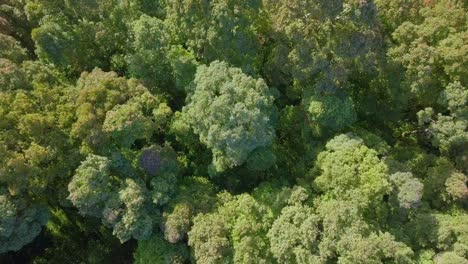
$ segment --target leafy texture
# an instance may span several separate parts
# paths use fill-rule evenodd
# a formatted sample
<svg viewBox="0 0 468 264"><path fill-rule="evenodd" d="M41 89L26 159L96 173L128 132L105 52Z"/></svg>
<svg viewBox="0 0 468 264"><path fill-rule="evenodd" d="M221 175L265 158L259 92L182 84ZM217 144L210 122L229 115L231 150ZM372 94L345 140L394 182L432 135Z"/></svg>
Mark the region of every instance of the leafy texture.
<svg viewBox="0 0 468 264"><path fill-rule="evenodd" d="M207 66L200 66L195 77L195 89L189 98L189 102L184 108L182 113L186 121L200 137L200 141L210 148L213 154L213 167L216 172L221 172L229 168L242 165L253 151L258 148L268 146L272 141L274 136L273 123L274 110L272 93L262 79L255 79L246 75L238 68L230 68L227 63L216 61Z"/></svg>

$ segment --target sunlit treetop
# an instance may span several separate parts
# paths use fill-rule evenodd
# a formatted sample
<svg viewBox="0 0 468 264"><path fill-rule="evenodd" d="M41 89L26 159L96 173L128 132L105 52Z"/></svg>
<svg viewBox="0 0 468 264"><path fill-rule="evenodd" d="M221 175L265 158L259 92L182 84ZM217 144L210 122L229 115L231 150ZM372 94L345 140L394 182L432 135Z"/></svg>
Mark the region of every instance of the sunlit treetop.
<svg viewBox="0 0 468 264"><path fill-rule="evenodd" d="M365 146L361 139L351 134L342 134L334 138L327 143L326 150L320 153L317 159L318 176L314 182L317 189L323 193L323 199L335 199L352 201L359 207L364 208L379 201L383 196L389 192L390 188L387 175L388 171L387 167L379 158L376 151Z"/></svg>
<svg viewBox="0 0 468 264"><path fill-rule="evenodd" d="M228 63L216 61L207 66L200 66L195 77L195 89L188 99L188 103L183 109L182 114L185 120L192 128L195 133L199 135L200 141L210 148L213 154L213 166L215 171L220 172L243 164L251 153L258 148L268 146L272 142L274 135L273 125L275 112L275 108L273 104L274 97L272 92L262 79L255 79L243 73L241 69L229 67Z"/></svg>

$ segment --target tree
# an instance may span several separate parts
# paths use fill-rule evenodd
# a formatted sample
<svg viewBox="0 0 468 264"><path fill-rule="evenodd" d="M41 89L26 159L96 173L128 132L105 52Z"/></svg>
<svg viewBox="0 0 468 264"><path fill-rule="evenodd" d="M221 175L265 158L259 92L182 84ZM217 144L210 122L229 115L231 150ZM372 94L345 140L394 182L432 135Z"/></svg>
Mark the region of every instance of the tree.
<svg viewBox="0 0 468 264"><path fill-rule="evenodd" d="M13 37L0 33L0 58L3 58L8 59L16 63L19 63L25 59L26 59L26 51L25 49L21 47L20 43L13 38Z"/></svg>
<svg viewBox="0 0 468 264"><path fill-rule="evenodd" d="M138 246L134 254L134 258L135 264L155 263L160 263L181 264L185 263L189 258L189 253L185 245L179 244L174 245L169 243L160 236L156 235L147 240L138 242Z"/></svg>
<svg viewBox="0 0 468 264"><path fill-rule="evenodd" d="M251 73L257 69L261 61L260 52L260 42L256 35L262 25L260 13L261 11L261 0L247 1L219 0L209 2L197 0L197 1L178 0L168 3L166 10L168 24L178 43L194 51L197 56L203 63L207 64L216 60L225 61L231 65L241 68L245 71Z"/></svg>
<svg viewBox="0 0 468 264"><path fill-rule="evenodd" d="M465 87L458 81L448 85L445 90L441 92L438 102L445 107L450 114L446 115L440 113L435 116L433 108L429 107L422 110L417 113L418 118L418 122L421 127L427 127L428 133L428 138L434 147L438 148L442 154L453 159L461 169L466 169L465 162L467 158L466 148L468 145L468 114L467 110L468 100L468 93Z"/></svg>
<svg viewBox="0 0 468 264"><path fill-rule="evenodd" d="M157 18L144 15L132 23L132 27L131 29L134 36L133 47L134 53L125 57L129 66L129 71L131 75L144 81L146 85L156 91L156 90L173 86L173 79L170 65L166 56L166 54L169 50L171 42L170 38L163 21Z"/></svg>
<svg viewBox="0 0 468 264"><path fill-rule="evenodd" d="M272 70L268 75L275 75L282 73L292 78L291 88L298 90L294 95L299 97L301 93L325 92L330 93L347 86L348 77L356 70L367 72L374 69L375 58L381 49L382 41L376 33L376 14L375 5L370 1L336 1L315 1L311 2L295 1L265 1L265 8L269 14L275 45L272 49L268 63ZM288 66L283 68L284 62ZM272 76L272 80L279 77Z"/></svg>
<svg viewBox="0 0 468 264"><path fill-rule="evenodd" d="M266 85L262 79L254 79L246 75L238 68L230 68L227 63L216 61L207 66L200 66L197 70L195 81L195 89L188 99L188 104L183 108L182 113L184 119L199 136L201 142L211 149L213 156L212 166L217 173L243 164L255 149L269 146L274 138L273 126L275 110L272 92Z"/></svg>
<svg viewBox="0 0 468 264"><path fill-rule="evenodd" d="M319 258L317 252L316 253L319 240L319 219L311 207L300 205L284 207L281 214L274 222L268 232L268 236L270 240L272 254L274 255L278 263L310 263L319 262Z"/></svg>
<svg viewBox="0 0 468 264"><path fill-rule="evenodd" d="M151 236L153 228L153 222L150 207L147 203L148 197L146 188L141 182L130 179L126 179L125 184L119 192L120 206L116 209L111 209L111 211L104 211L105 220L109 222L113 227L113 234L118 237L121 242L124 242L132 238L139 240L143 240L147 239ZM116 214L120 214L120 218L116 218Z"/></svg>
<svg viewBox="0 0 468 264"><path fill-rule="evenodd" d="M415 247L430 249L441 253L433 256L433 261L440 261L441 257L448 259L455 259L466 258L467 228L466 220L468 216L464 213L453 215L444 214L437 212L423 212L414 216L411 222L406 225L405 229ZM448 256L443 257L446 253Z"/></svg>
<svg viewBox="0 0 468 264"><path fill-rule="evenodd" d="M107 154L112 147L112 143L117 147L129 148L137 140L150 140L154 133L164 130L165 126L172 112L165 102L159 97L153 96L147 89L134 79L128 80L122 77L118 77L115 72L104 72L98 68L89 73L85 71L76 84L77 97L76 102L76 120L72 126L71 135L83 142L83 147L98 151L102 154Z"/></svg>
<svg viewBox="0 0 468 264"><path fill-rule="evenodd" d="M352 134L342 134L329 141L326 145L326 150L320 153L316 162L318 177L315 178L314 183L318 191L322 192L324 197L342 200L347 200L357 204L358 207L365 208L380 201L384 195L390 191L390 187L387 174L388 170L385 164L379 159L376 151L365 146L362 140Z"/></svg>
<svg viewBox="0 0 468 264"><path fill-rule="evenodd" d="M421 9L420 13L422 18L415 21L408 21L400 25L392 35L398 44L390 49L388 54L391 58L405 67L406 71L406 78L405 82L408 88L412 93L417 103L426 106L434 106L437 101L437 97L433 95L440 93L443 87L447 86L451 82L460 81L462 85L466 85L466 79L461 72L466 65L466 55L460 54L460 50L464 50L463 45L463 39L466 35L466 13L461 5L456 4L451 1L440 1L436 4L427 6Z"/></svg>
<svg viewBox="0 0 468 264"><path fill-rule="evenodd" d="M26 61L21 64L16 64L6 59L0 59L2 63L6 62L6 71L0 78L7 83L0 92L0 113L1 121L0 142L2 146L0 150L0 193L5 211L2 215L5 226L1 236L1 251L17 251L38 236L49 217L49 211L46 205L57 206L64 203L66 189L65 185L72 170L80 157L66 133L67 129L67 115L65 110L70 106L67 96L68 90L60 75L41 63ZM15 84L15 78L9 78L15 74L21 81Z"/></svg>
<svg viewBox="0 0 468 264"><path fill-rule="evenodd" d="M97 67L119 71L125 70L120 58L126 53L129 32L127 22L133 17L139 17L138 9L127 8L127 3L112 0L104 1L82 1L72 4L68 1L57 1L53 0L41 1L29 0L25 7L29 19L36 22L39 26L32 30L31 36L36 45L36 53L40 60L53 64L70 74L76 75L84 71L89 71Z"/></svg>
<svg viewBox="0 0 468 264"><path fill-rule="evenodd" d="M169 203L163 215L164 219L164 236L167 241L171 243L176 243L181 241L185 238L193 223L193 218L200 213L208 213L213 209L216 201L215 186L206 179L201 177L191 177L185 178L177 185L176 195Z"/></svg>
<svg viewBox="0 0 468 264"><path fill-rule="evenodd" d="M332 95L324 95L322 96L312 96L303 104L307 105L307 111L309 115L309 119L316 131L317 135L325 134L325 131L338 131L354 123L357 119L352 100L348 96Z"/></svg>
<svg viewBox="0 0 468 264"><path fill-rule="evenodd" d="M71 195L67 198L79 209L80 213L97 217L101 216L105 209L109 207L117 198L114 192L118 189L118 183L113 182L110 170L111 163L108 158L95 155L89 155L77 169L68 187L70 194Z"/></svg>
<svg viewBox="0 0 468 264"><path fill-rule="evenodd" d="M421 205L421 200L422 198L424 185L416 178L412 174L411 172L398 172L390 175L389 179L396 189L397 189L396 198L395 200L397 201L400 207L407 209L411 208L415 208Z"/></svg>
<svg viewBox="0 0 468 264"><path fill-rule="evenodd" d="M428 168L425 180L425 186L424 195L429 202L436 208L438 208L455 203L459 202L463 203L466 199L467 188L466 181L466 176L455 169L453 163L445 158L439 158Z"/></svg>
<svg viewBox="0 0 468 264"><path fill-rule="evenodd" d="M31 87L25 79L26 79L23 69L8 59L0 58L0 82L1 90L4 91L20 89L28 89Z"/></svg>
<svg viewBox="0 0 468 264"><path fill-rule="evenodd" d="M397 28L406 21L411 22L418 21L420 18L419 11L423 6L423 1L421 0L411 1L413 0L392 0L388 1L382 0L375 0L374 2L378 9L378 14L381 20L389 34L390 34Z"/></svg>
<svg viewBox="0 0 468 264"><path fill-rule="evenodd" d="M139 157L139 166L150 179L150 184L152 188L151 195L153 203L157 205L164 205L168 202L170 198L175 192L178 173L179 175L179 168L177 159L177 155L169 145L165 145L163 146L153 146L143 149Z"/></svg>
<svg viewBox="0 0 468 264"><path fill-rule="evenodd" d="M28 206L26 201L10 196L2 191L0 198L0 253L4 253L12 250L17 251L30 242L41 232L42 226L47 223L49 216L47 208L43 206L39 205Z"/></svg>
<svg viewBox="0 0 468 264"><path fill-rule="evenodd" d="M252 195L244 194L233 196L226 192L218 194L218 202L219 206L211 212L197 215L193 220L193 226L188 235L189 240L188 244L192 247L194 257L197 262L208 263L272 263L274 260L269 248L270 244L267 234L275 218L281 211L291 196L291 189L274 183L265 183L256 189Z"/></svg>
<svg viewBox="0 0 468 264"><path fill-rule="evenodd" d="M73 205L77 207L81 214L88 215L101 218L104 223L113 227L113 232L123 243L131 238L141 239L145 239L149 238L152 232L153 224L151 216L148 209L148 192L145 186L140 182L129 178L123 181L111 175L111 162L108 158L95 155L89 155L85 161L78 168L69 185L70 194L69 198Z"/></svg>

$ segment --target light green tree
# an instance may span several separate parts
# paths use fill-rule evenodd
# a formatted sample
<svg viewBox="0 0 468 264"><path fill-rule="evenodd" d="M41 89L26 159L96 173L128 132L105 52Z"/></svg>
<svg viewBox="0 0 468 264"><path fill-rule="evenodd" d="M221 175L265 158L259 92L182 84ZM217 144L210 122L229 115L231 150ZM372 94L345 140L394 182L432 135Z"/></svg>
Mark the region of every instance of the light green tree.
<svg viewBox="0 0 468 264"><path fill-rule="evenodd" d="M217 173L243 164L251 153L256 149L269 146L274 139L274 121L275 107L273 103L274 98L271 91L262 79L255 79L245 74L238 68L230 68L226 62L215 61L208 66L200 66L195 77L195 89L188 99L188 104L183 108L182 113L184 119L199 137L201 142L211 149L213 156L213 168Z"/></svg>

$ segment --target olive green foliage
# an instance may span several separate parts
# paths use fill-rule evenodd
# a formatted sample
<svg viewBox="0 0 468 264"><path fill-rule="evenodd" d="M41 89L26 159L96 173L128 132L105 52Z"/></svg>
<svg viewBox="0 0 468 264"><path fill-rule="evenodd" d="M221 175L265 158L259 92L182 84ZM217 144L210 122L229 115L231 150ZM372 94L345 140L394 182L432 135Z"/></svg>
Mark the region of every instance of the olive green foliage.
<svg viewBox="0 0 468 264"><path fill-rule="evenodd" d="M135 252L134 261L135 264L158 263L177 264L181 264L185 263L188 259L189 255L186 246L177 244L178 245L171 244L166 241L161 237L154 236L150 239L145 241L139 241L138 246Z"/></svg>
<svg viewBox="0 0 468 264"><path fill-rule="evenodd" d="M398 45L389 50L389 56L405 67L406 71L405 85L407 85L413 94L419 104L428 106L436 104L437 98L436 94L440 93L443 88L452 82L459 81L462 85L466 85L466 75L464 72L467 66L466 45L466 25L467 27L466 11L462 6L451 1L443 0L432 6L428 6L421 8L419 12L423 18L413 21L407 21L401 24L392 34Z"/></svg>
<svg viewBox="0 0 468 264"><path fill-rule="evenodd" d="M172 201L168 205L163 216L164 218L164 233L165 239L171 243L176 243L186 238L187 233L191 227L193 217L200 213L204 213L208 212L214 207L216 200L216 192L215 188L207 179L200 177L191 177L185 179L177 186L176 195Z"/></svg>
<svg viewBox="0 0 468 264"><path fill-rule="evenodd" d="M247 1L229 0L218 0L209 2L200 0L193 1L181 0L169 1L166 8L167 17L170 30L176 40L184 45L188 46L205 64L215 60L225 61L234 66L250 72L255 70L260 62L260 41L257 36L262 26L261 6L262 4L260 0Z"/></svg>
<svg viewBox="0 0 468 264"><path fill-rule="evenodd" d="M340 130L352 124L356 121L356 114L354 110L353 104L350 98L333 95L327 95L323 96L312 96L306 104L308 104L307 110L310 115L309 121L317 128L317 134L324 134L324 131L335 131Z"/></svg>
<svg viewBox="0 0 468 264"><path fill-rule="evenodd" d="M128 71L131 76L141 79L152 91L164 92L172 95L176 95L185 89L192 81L198 64L192 52L184 49L173 40L167 24L163 20L145 15L142 15L139 19L133 22L130 31L133 36L131 49L133 52L125 57L128 65Z"/></svg>
<svg viewBox="0 0 468 264"><path fill-rule="evenodd" d="M385 26L386 30L391 33L399 26L405 22L415 22L420 20L419 10L423 7L423 2L425 1L419 0L375 0L375 4L377 8L382 22Z"/></svg>
<svg viewBox="0 0 468 264"><path fill-rule="evenodd" d="M85 71L78 81L76 87L77 98L76 119L72 126L71 135L83 141L83 147L97 150L102 153L111 146L128 148L137 140L144 140L149 141L155 132L163 130L167 121L172 112L162 98L154 96L142 85L134 79L128 80L119 76L114 72L104 72L98 68L89 73Z"/></svg>
<svg viewBox="0 0 468 264"><path fill-rule="evenodd" d="M439 113L436 116L433 109L429 107L422 110L417 113L419 123L422 127L426 126L430 134L430 140L433 146L439 149L442 154L454 158L462 168L467 159L468 133L468 90L458 81L448 85L444 91L442 91L439 97L439 103L445 107L449 111L449 115L446 115Z"/></svg>
<svg viewBox="0 0 468 264"><path fill-rule="evenodd" d="M126 22L130 17L134 17L140 14L137 10L128 8L128 3L111 0L107 1L77 1L79 2L49 0L45 1L38 1L32 0L27 2L25 7L28 17L37 23L38 27L34 28L31 34L36 46L36 54L43 60L51 63L71 73L78 74L85 70L91 70L95 67L119 70L123 68L119 59L123 54L127 46L129 31Z"/></svg>
<svg viewBox="0 0 468 264"><path fill-rule="evenodd" d="M133 46L135 53L127 57L128 69L133 76L142 80L148 85L155 88L172 86L171 70L167 57L168 50L170 43L170 37L168 34L163 21L157 18L142 15L138 21L133 22L131 30L134 36Z"/></svg>
<svg viewBox="0 0 468 264"><path fill-rule="evenodd" d="M18 63L25 59L26 59L26 50L20 46L20 43L12 37L7 35L3 34L0 33L0 57L3 58L8 59L14 62Z"/></svg>
<svg viewBox="0 0 468 264"><path fill-rule="evenodd" d="M393 263L402 264L462 264L468 261L468 6L466 0L54 0L3 0L0 4L0 262L45 264L90 263L317 264Z"/></svg>

